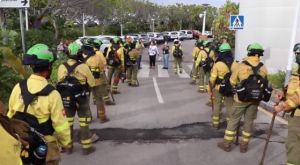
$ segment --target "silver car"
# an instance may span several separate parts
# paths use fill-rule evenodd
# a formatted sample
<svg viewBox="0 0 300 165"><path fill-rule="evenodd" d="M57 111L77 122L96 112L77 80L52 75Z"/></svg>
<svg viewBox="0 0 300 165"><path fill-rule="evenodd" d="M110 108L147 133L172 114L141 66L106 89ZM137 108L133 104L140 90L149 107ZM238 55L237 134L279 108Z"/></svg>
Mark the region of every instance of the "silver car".
<svg viewBox="0 0 300 165"><path fill-rule="evenodd" d="M81 46L82 46L82 44L80 40L83 38L94 38L99 39L102 43L101 48L100 46L100 50L105 56L108 49L110 43L110 39L109 38L111 37L107 37L91 36L84 36L86 37L81 37L75 41L75 42Z"/></svg>
<svg viewBox="0 0 300 165"><path fill-rule="evenodd" d="M145 47L149 46L151 41L150 37L146 34L144 33L133 33L135 34L130 34L130 36L137 36L139 40L140 39L141 39L143 44L144 44Z"/></svg>

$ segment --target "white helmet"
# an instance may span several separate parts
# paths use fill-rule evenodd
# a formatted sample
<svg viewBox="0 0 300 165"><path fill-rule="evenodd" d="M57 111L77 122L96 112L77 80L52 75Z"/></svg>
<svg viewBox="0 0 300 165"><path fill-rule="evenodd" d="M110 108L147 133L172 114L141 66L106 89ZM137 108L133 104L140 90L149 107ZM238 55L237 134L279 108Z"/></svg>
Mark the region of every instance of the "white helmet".
<svg viewBox="0 0 300 165"><path fill-rule="evenodd" d="M174 42L178 42L178 39L175 39Z"/></svg>

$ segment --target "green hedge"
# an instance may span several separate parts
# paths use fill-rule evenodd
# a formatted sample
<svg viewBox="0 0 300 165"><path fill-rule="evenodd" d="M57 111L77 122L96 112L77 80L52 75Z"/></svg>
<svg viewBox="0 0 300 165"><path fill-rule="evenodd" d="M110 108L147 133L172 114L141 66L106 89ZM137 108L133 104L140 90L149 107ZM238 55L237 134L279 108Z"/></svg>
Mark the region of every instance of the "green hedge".
<svg viewBox="0 0 300 165"><path fill-rule="evenodd" d="M286 72L281 70L278 70L277 73L271 74L268 75L268 79L271 84L274 88L282 88L284 84L285 80Z"/></svg>

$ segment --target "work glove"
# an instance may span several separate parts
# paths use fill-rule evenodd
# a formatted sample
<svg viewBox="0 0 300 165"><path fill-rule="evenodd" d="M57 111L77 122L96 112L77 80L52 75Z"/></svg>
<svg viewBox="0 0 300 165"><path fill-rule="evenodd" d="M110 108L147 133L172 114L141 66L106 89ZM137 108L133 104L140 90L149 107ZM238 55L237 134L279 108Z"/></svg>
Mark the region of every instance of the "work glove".
<svg viewBox="0 0 300 165"><path fill-rule="evenodd" d="M29 137L29 133L28 135L30 128L30 127L26 122L19 120L15 119L11 119L11 123L15 133L18 134L21 139L26 139Z"/></svg>
<svg viewBox="0 0 300 165"><path fill-rule="evenodd" d="M0 123L5 130L12 136L17 140L20 140L23 145L28 145L28 143L21 139L27 139L29 136L29 130L30 128L28 124L22 121L14 119L10 119L6 116L0 113Z"/></svg>

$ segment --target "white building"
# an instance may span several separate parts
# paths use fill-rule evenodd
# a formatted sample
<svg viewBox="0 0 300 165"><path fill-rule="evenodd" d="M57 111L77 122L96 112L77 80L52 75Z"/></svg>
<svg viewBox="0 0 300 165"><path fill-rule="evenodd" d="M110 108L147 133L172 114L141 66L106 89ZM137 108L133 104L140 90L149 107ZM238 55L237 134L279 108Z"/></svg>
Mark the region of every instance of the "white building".
<svg viewBox="0 0 300 165"><path fill-rule="evenodd" d="M286 70L291 41L292 31L296 10L297 0L240 0L240 8L239 15L244 15L244 29L237 32L236 39L236 50L235 52L236 60L240 60L247 55L246 49L248 45L256 42L261 44L265 50L264 55L262 58L262 62L264 62L268 69L270 73L275 72L279 69ZM298 21L298 25L296 39L296 43L300 43L300 21Z"/></svg>

